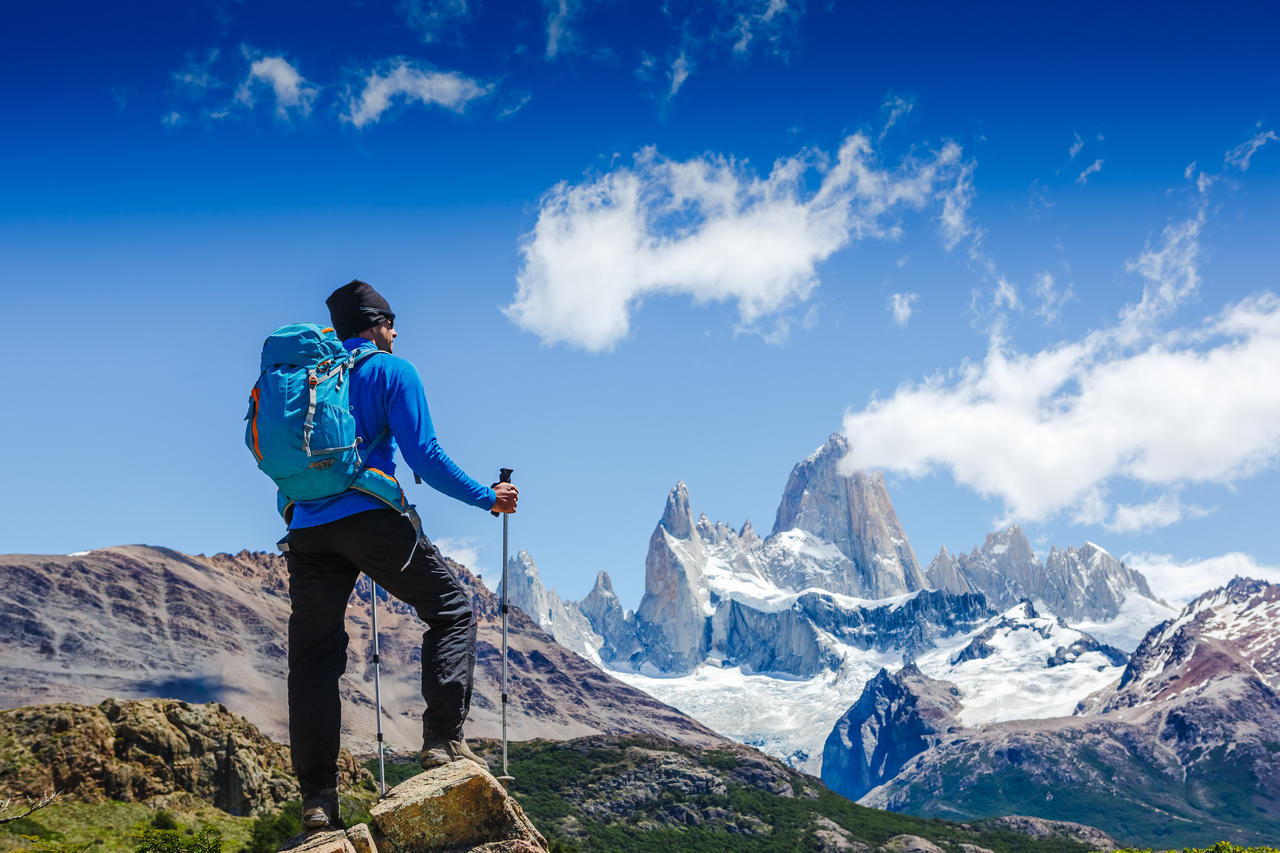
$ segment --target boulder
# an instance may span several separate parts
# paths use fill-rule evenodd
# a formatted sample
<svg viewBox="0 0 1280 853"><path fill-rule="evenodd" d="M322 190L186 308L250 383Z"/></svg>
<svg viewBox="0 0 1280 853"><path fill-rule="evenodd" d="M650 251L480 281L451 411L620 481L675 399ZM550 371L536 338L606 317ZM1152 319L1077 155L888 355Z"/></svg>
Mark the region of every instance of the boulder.
<svg viewBox="0 0 1280 853"><path fill-rule="evenodd" d="M362 823L349 828L346 832L347 838L356 853L378 853L377 848L368 825Z"/></svg>
<svg viewBox="0 0 1280 853"><path fill-rule="evenodd" d="M470 761L456 761L412 777L394 788L372 808L373 841L382 853L428 853L432 851L481 851L485 853L546 853L547 842L525 815L519 805L493 776Z"/></svg>
<svg viewBox="0 0 1280 853"><path fill-rule="evenodd" d="M942 848L926 839L917 836L906 834L902 834L893 837L884 843L880 849L886 853L946 853Z"/></svg>
<svg viewBox="0 0 1280 853"><path fill-rule="evenodd" d="M348 838L348 834L341 830L334 830L299 834L291 839L279 848L280 852L287 851L291 853L356 853L356 849Z"/></svg>

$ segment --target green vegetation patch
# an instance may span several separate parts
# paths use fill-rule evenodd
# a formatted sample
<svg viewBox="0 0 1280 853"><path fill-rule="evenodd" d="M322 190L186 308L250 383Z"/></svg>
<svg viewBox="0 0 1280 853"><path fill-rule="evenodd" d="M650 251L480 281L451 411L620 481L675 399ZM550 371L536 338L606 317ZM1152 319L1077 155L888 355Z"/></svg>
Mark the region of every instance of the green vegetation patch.
<svg viewBox="0 0 1280 853"><path fill-rule="evenodd" d="M0 851L30 850L34 853L133 853L139 840L134 834L148 830L174 832L186 839L193 838L206 828L213 828L220 835L222 849L228 851L238 850L248 844L254 819L231 816L211 805L203 804L190 811L153 809L143 803L113 802L100 803L62 802L48 806L25 820L34 820L44 832L38 833L10 831L14 824L0 825ZM174 829L155 829L157 819L161 825L175 824Z"/></svg>

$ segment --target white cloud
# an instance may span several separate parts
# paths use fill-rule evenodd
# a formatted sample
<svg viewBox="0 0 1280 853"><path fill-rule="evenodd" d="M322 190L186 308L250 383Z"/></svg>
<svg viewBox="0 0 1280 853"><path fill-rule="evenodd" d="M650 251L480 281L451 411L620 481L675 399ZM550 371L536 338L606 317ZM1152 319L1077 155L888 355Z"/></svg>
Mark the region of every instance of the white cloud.
<svg viewBox="0 0 1280 853"><path fill-rule="evenodd" d="M1101 171L1103 163L1103 159L1096 159L1092 164L1082 171L1080 175L1077 177L1075 182L1083 185L1087 184L1088 177Z"/></svg>
<svg viewBox="0 0 1280 853"><path fill-rule="evenodd" d="M470 102L489 94L492 87L457 73L420 69L401 59L385 72L371 71L364 78L364 85L360 94L349 98L348 111L341 117L358 128L377 121L396 99L421 102L425 105L434 104L461 113Z"/></svg>
<svg viewBox="0 0 1280 853"><path fill-rule="evenodd" d="M918 293L893 293L889 301L889 309L893 317L894 325L901 328L907 325L913 312L913 305L920 298Z"/></svg>
<svg viewBox="0 0 1280 853"><path fill-rule="evenodd" d="M1074 297L1074 291L1069 283L1063 289L1058 288L1054 277L1049 271L1043 271L1035 277L1033 292L1038 302L1035 313L1047 323L1054 322L1058 317L1064 305Z"/></svg>
<svg viewBox="0 0 1280 853"><path fill-rule="evenodd" d="M1226 153L1224 161L1225 165L1235 167L1242 171L1247 171L1251 165L1251 160L1255 153L1270 141L1280 141L1280 137L1272 130L1259 130L1255 135Z"/></svg>
<svg viewBox="0 0 1280 853"><path fill-rule="evenodd" d="M815 266L851 241L868 238L895 239L901 234L900 212L938 203L967 168L958 145L949 142L926 158L909 158L892 170L877 164L867 137L857 133L845 139L834 159L811 149L777 161L767 178L755 177L742 163L712 155L681 162L667 160L649 148L637 154L633 168L621 167L578 184L560 183L543 196L534 230L521 240L522 261L515 300L503 310L517 325L551 343L562 342L591 351L609 350L629 333L632 310L648 295L684 294L696 303L736 301L741 324L746 328L808 298L818 283ZM808 190L810 172L817 172L817 189Z"/></svg>
<svg viewBox="0 0 1280 853"><path fill-rule="evenodd" d="M473 574L480 575L484 570L479 563L479 541L474 537L442 537L432 540L439 550L445 555L468 568Z"/></svg>
<svg viewBox="0 0 1280 853"><path fill-rule="evenodd" d="M291 110L295 110L305 116L310 112L312 102L318 91L315 87L309 86L306 81L290 63L280 56L265 56L252 61L248 75L237 91L235 101L251 108L255 103L254 92L262 84L269 84L275 99L277 117L283 120L289 119Z"/></svg>
<svg viewBox="0 0 1280 853"><path fill-rule="evenodd" d="M1206 509L1195 506L1183 506L1178 494L1164 493L1155 501L1138 505L1119 504L1115 507L1112 521L1103 523L1106 528L1113 532L1126 532L1143 531L1170 526L1180 521L1185 517L1200 517L1209 513Z"/></svg>
<svg viewBox="0 0 1280 853"><path fill-rule="evenodd" d="M161 123L168 127L174 127L182 123L183 119L182 114L177 111L171 111L161 118Z"/></svg>
<svg viewBox="0 0 1280 853"><path fill-rule="evenodd" d="M402 0L397 5L397 11L403 16L410 27L418 33L424 42L430 43L436 41L445 29L466 19L470 13L468 0Z"/></svg>
<svg viewBox="0 0 1280 853"><path fill-rule="evenodd" d="M1261 564L1253 556L1240 552L1231 552L1217 556L1196 560L1177 560L1172 555L1143 553L1125 554L1122 559L1125 564L1143 574L1148 580L1153 590L1173 603L1180 605L1187 603L1205 592L1221 587L1237 576L1259 579L1273 583L1280 583L1280 567Z"/></svg>
<svg viewBox="0 0 1280 853"><path fill-rule="evenodd" d="M1069 156L1073 161L1083 148L1085 143L1078 132L1073 132L1074 140L1069 149Z"/></svg>
<svg viewBox="0 0 1280 853"><path fill-rule="evenodd" d="M1280 457L1280 298L1268 291L1230 306L1200 327L1161 334L1153 325L1196 292L1195 260L1201 217L1166 228L1162 246L1145 250L1128 268L1145 278L1142 301L1123 308L1116 325L1032 354L1013 351L996 338L984 359L897 389L892 396L846 414L843 426L852 446L844 469L887 468L913 477L947 469L957 482L1004 502L1006 520L1042 520L1068 509L1096 524L1113 514L1112 526L1149 525L1171 510L1167 503L1109 513L1104 499L1108 484L1119 479L1170 490L1189 483L1229 484L1257 473Z"/></svg>

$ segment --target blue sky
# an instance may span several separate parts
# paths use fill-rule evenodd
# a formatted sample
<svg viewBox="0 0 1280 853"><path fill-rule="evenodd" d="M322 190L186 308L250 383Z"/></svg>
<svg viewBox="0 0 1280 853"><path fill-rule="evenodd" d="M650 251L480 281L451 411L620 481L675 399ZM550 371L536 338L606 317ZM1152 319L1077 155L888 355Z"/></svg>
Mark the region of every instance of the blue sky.
<svg viewBox="0 0 1280 853"><path fill-rule="evenodd" d="M1274 14L1263 4L1069 6L902 4L882 8L775 0L650 4L455 0L344 4L37 4L10 11L1 39L7 119L0 146L0 300L21 366L11 370L8 483L0 502L0 551L46 553L141 541L193 552L270 548L280 533L270 486L241 444L241 419L263 336L286 321L325 319L323 297L356 275L378 286L398 313L398 352L420 366L443 445L479 479L511 465L524 492L511 534L564 596L580 597L604 568L629 606L639 603L647 540L675 481L687 481L696 513L767 531L790 468L837 430L849 431L854 464L881 469L922 564L943 547L968 551L999 523L1022 523L1037 549L1095 541L1145 569L1169 597L1187 596L1236 571L1280 578L1280 548L1271 530L1280 479L1280 299L1275 278L1280 201L1280 86L1273 53ZM499 566L500 529L487 515L411 486L433 537L492 578Z"/></svg>

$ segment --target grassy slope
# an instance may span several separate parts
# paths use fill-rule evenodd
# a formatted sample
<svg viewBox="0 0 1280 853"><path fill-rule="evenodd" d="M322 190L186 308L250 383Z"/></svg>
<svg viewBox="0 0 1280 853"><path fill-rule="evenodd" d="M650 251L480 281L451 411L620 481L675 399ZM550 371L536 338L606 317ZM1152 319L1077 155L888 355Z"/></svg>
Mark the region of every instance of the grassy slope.
<svg viewBox="0 0 1280 853"><path fill-rule="evenodd" d="M130 834L147 825L157 814L157 810L140 803L110 802L93 804L72 802L50 805L21 821L0 825L0 852L31 846L31 836L85 848L91 853L126 853L133 851L136 841ZM248 843L254 819L230 816L213 806L203 804L188 811L172 810L181 829L198 830L211 824L222 832L225 851L236 851Z"/></svg>

